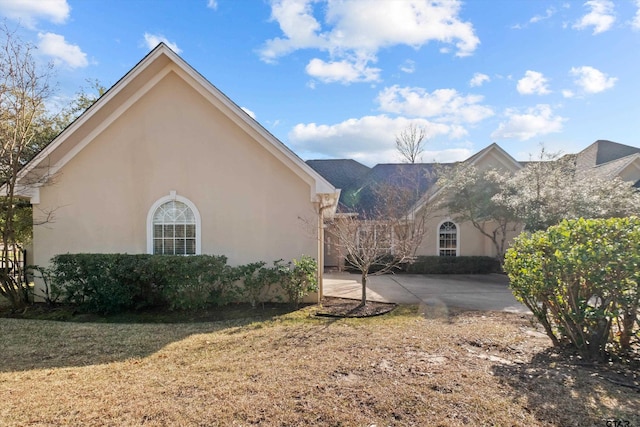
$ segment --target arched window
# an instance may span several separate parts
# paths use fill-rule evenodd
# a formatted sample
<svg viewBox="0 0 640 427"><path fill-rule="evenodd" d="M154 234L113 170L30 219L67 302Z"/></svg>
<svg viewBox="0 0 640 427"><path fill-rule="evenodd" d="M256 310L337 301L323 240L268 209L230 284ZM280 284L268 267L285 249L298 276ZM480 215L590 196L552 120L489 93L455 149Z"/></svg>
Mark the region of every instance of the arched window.
<svg viewBox="0 0 640 427"><path fill-rule="evenodd" d="M438 239L438 250L439 256L458 256L458 227L452 221L446 221L441 224L439 228Z"/></svg>
<svg viewBox="0 0 640 427"><path fill-rule="evenodd" d="M200 217L196 208L190 201L171 192L170 195L159 200L150 209L147 220L147 252L153 254L176 255L194 255L200 253Z"/></svg>

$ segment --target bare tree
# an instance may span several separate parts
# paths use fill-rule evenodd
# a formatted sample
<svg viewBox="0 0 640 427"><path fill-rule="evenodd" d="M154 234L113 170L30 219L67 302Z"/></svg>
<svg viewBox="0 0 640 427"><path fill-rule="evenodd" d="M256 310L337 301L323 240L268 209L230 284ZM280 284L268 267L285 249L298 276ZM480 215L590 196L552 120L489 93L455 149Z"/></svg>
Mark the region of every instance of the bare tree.
<svg viewBox="0 0 640 427"><path fill-rule="evenodd" d="M16 221L20 201L17 195L17 177L20 170L37 149L38 138L41 134L41 119L46 116L45 102L51 93L49 83L50 67L40 72L32 56L33 47L19 38L16 33L3 26L0 30L0 67L0 159L0 179L3 191L0 197L0 231L2 248L0 250L0 294L8 299L14 308L22 307L28 300L28 288L20 265L16 262L19 258Z"/></svg>
<svg viewBox="0 0 640 427"><path fill-rule="evenodd" d="M412 261L425 233L425 224L427 216L427 209L422 209L417 215L411 211L417 200L415 189L389 184L383 184L376 187L376 204L373 210L368 212L336 214L329 226L329 231L336 240L335 244L346 257L346 261L361 273L361 306L367 303L367 279L369 275L384 274Z"/></svg>
<svg viewBox="0 0 640 427"><path fill-rule="evenodd" d="M403 158L403 161L410 163L414 163L421 162L421 156L424 150L424 146L426 134L426 129L422 126L418 126L412 122L408 127L401 131L399 135L396 136L396 148Z"/></svg>

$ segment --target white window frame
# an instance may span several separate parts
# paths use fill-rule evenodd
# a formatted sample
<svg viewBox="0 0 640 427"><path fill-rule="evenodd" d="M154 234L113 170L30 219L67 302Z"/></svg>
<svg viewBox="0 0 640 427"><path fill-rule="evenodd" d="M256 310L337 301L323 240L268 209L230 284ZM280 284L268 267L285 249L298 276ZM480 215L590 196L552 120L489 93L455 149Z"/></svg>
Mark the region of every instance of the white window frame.
<svg viewBox="0 0 640 427"><path fill-rule="evenodd" d="M445 256L440 254L440 250L451 250L451 248L440 248L440 238L441 228L444 223L451 222L456 228L456 241L455 256L460 256L460 226L456 222L451 219L445 219L438 224L436 231L436 249L437 247L436 254L438 256Z"/></svg>
<svg viewBox="0 0 640 427"><path fill-rule="evenodd" d="M201 255L201 216L196 206L188 199L179 195L173 190L167 195L157 200L151 207L148 212L147 219L147 254L153 254L154 244L153 225L153 221L156 210L162 205L171 201L177 201L185 204L190 208L195 218L196 226L196 236L195 240L196 246L195 255Z"/></svg>

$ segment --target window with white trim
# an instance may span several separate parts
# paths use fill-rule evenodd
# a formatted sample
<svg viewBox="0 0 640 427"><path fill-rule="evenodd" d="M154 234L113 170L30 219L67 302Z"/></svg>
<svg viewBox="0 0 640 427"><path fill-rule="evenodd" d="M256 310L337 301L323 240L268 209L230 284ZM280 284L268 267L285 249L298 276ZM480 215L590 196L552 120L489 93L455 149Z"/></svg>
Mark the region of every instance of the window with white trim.
<svg viewBox="0 0 640 427"><path fill-rule="evenodd" d="M439 256L457 256L458 240L458 230L457 225L450 221L445 221L440 225L439 230L438 238L439 243L438 246Z"/></svg>
<svg viewBox="0 0 640 427"><path fill-rule="evenodd" d="M201 217L198 209L195 204L185 197L179 195L173 189L169 194L157 200L150 208L147 214L147 253L152 254L183 255L197 255L201 253Z"/></svg>

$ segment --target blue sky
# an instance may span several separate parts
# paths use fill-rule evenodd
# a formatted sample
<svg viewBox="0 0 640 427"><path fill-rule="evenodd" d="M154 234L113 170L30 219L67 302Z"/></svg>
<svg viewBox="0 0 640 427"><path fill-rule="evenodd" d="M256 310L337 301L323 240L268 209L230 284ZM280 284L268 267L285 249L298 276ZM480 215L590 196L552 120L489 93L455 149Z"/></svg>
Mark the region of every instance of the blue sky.
<svg viewBox="0 0 640 427"><path fill-rule="evenodd" d="M461 160L495 141L519 161L539 151L541 143L550 151L577 152L599 138L640 147L640 0L547 1L543 0L459 1L371 0L0 0L0 16L5 17L10 28L20 24L20 37L37 47L37 61L55 63L58 103L66 102L91 79L109 88L160 41L164 41L198 71L303 158L353 158L369 165L400 161L395 149L395 136L412 123L425 128L429 139L422 160L443 162Z"/></svg>

